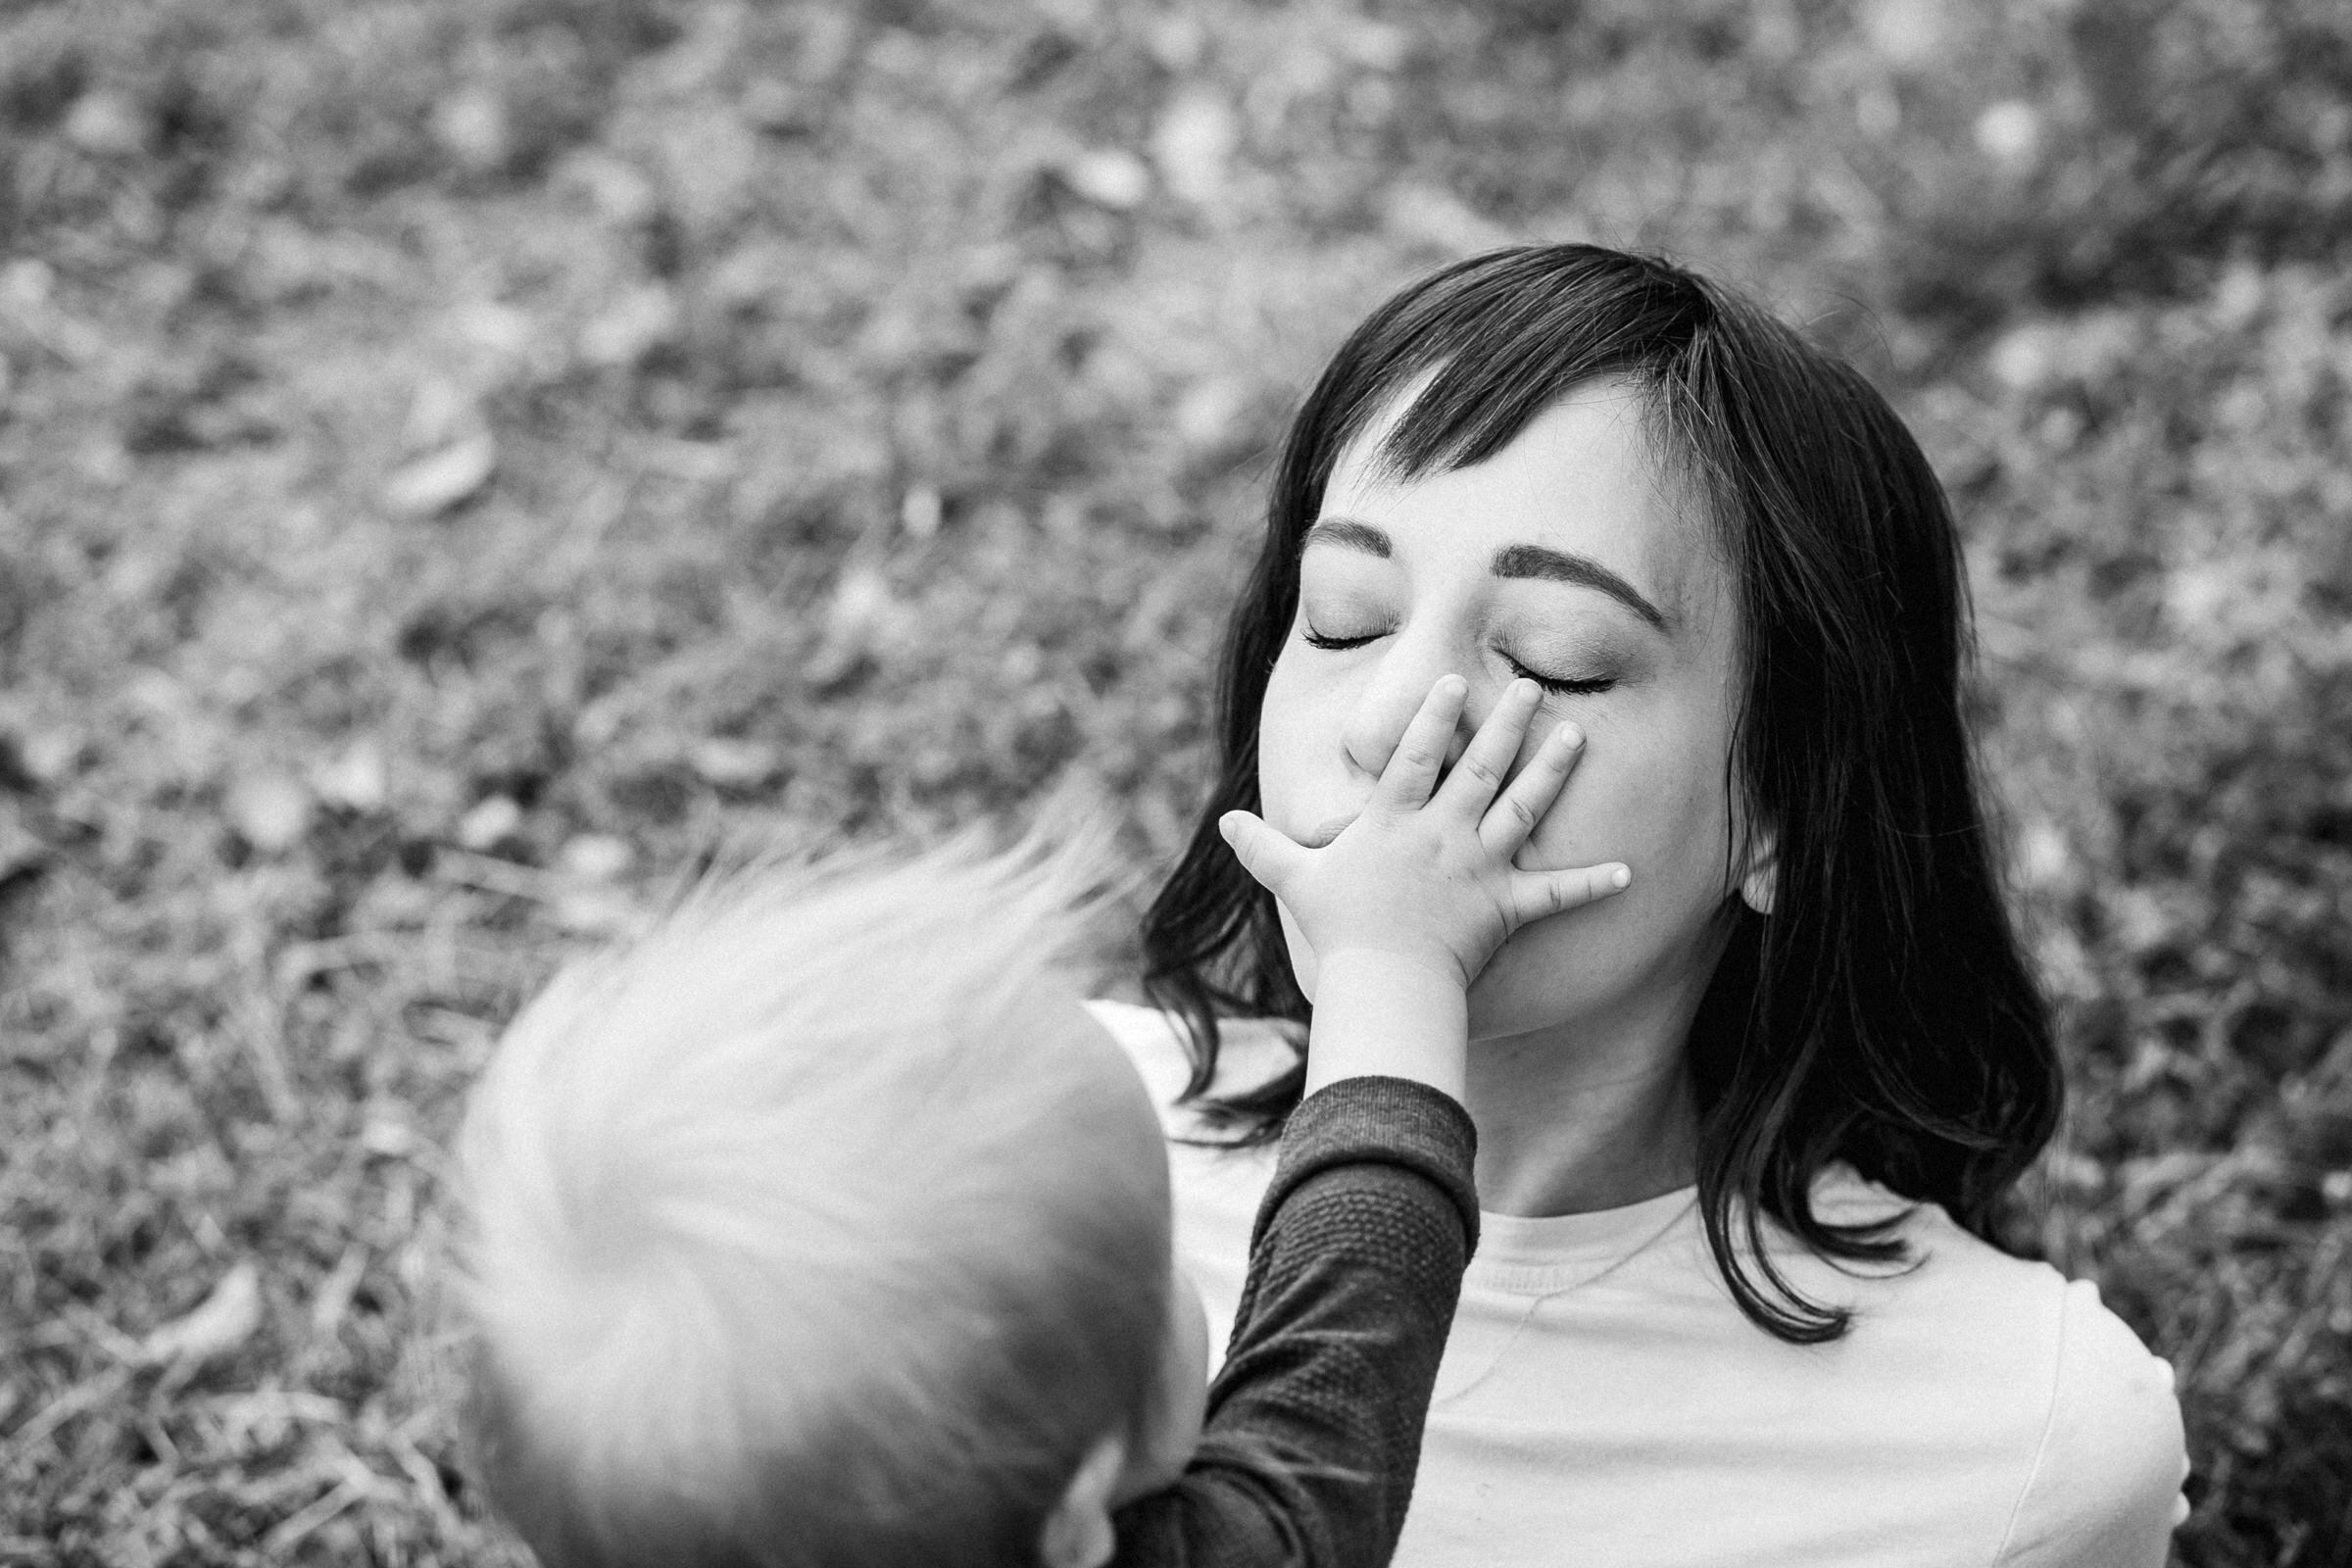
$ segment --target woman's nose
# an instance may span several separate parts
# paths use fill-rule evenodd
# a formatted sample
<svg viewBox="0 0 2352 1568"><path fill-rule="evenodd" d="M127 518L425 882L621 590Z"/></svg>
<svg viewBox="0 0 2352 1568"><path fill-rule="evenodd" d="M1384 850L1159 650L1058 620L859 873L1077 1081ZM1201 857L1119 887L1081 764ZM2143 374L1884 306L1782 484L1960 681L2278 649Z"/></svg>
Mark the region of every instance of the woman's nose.
<svg viewBox="0 0 2352 1568"><path fill-rule="evenodd" d="M1453 667L1447 661L1406 658L1402 649L1384 662L1361 692L1342 735L1345 752L1352 767L1368 778L1377 778L1385 768L1406 727L1439 678ZM1449 742L1446 761L1447 769L1458 760L1491 699L1474 679L1465 711Z"/></svg>

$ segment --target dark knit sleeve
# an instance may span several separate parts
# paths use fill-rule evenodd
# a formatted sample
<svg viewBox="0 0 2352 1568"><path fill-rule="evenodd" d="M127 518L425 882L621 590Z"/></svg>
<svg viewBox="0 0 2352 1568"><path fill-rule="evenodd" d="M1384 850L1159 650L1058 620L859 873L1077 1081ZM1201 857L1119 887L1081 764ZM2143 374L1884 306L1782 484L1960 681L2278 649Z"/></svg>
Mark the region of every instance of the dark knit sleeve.
<svg viewBox="0 0 2352 1568"><path fill-rule="evenodd" d="M1396 1078L1361 1077L1338 1081L1302 1102L1286 1125L1279 1160L1254 1225L1250 1265L1225 1364L1211 1387L1201 1444L1178 1484L1120 1509L1115 1521L1120 1568L1379 1568L1390 1561L1404 1520L1434 1381L1477 1232L1473 1125L1458 1102L1427 1086Z"/></svg>

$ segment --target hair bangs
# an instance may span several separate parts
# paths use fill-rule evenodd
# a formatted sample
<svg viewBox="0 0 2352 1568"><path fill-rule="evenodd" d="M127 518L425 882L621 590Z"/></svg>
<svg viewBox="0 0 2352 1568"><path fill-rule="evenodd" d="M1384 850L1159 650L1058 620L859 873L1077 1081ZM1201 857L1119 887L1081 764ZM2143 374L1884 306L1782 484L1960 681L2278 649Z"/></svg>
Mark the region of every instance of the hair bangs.
<svg viewBox="0 0 2352 1568"><path fill-rule="evenodd" d="M1592 276L1568 289L1529 287L1551 267L1545 251L1531 250L1473 259L1429 279L1394 312L1377 314L1358 336L1382 329L1340 398L1336 416L1322 432L1313 466L1318 490L1347 447L1402 395L1407 398L1371 458L1384 478L1401 481L1481 463L1508 445L1525 427L1581 384L1621 377L1639 389L1661 436L1684 352L1712 313L1704 293L1651 272ZM1662 454L1680 444L1660 441Z"/></svg>

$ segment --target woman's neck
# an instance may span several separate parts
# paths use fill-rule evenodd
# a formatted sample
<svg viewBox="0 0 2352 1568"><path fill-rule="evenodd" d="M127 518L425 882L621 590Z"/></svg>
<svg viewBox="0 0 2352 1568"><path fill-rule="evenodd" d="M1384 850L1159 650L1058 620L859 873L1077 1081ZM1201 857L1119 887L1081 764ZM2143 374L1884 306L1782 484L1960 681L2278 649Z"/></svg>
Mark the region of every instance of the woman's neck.
<svg viewBox="0 0 2352 1568"><path fill-rule="evenodd" d="M1627 1205L1687 1186L1696 1178L1696 1111L1682 1043L1689 1019L1665 1037L1658 1027L1598 1031L1579 1037L1562 1030L1472 1043L1464 1101L1479 1131L1476 1178L1482 1205L1492 1212L1532 1217L1586 1212Z"/></svg>

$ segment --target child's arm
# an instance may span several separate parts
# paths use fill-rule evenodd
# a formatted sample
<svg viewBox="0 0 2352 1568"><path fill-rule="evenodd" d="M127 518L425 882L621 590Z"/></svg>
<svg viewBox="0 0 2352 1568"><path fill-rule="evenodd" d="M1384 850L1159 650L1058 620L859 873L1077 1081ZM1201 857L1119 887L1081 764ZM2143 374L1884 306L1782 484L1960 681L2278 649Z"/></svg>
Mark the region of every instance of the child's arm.
<svg viewBox="0 0 2352 1568"><path fill-rule="evenodd" d="M1120 1568L1287 1568L1291 1565L1380 1568L1393 1552L1410 1494L1430 1394L1476 1232L1477 1204L1470 1175L1474 1134L1460 1103L1419 1083L1388 1077L1353 1077L1309 1096L1294 1113L1254 1230L1250 1263L1224 1366L1210 1389L1206 1427L1187 1471L1174 1487L1130 1504L1115 1517Z"/></svg>
<svg viewBox="0 0 2352 1568"><path fill-rule="evenodd" d="M1190 1467L1176 1486L1131 1504L1116 1517L1119 1565L1321 1565L1377 1568L1390 1560L1406 1512L1429 1399L1479 1222L1472 1169L1476 1131L1461 1103L1468 983L1515 926L1618 890L1618 867L1552 873L1519 873L1509 861L1574 767L1575 739L1550 738L1507 789L1502 784L1538 697L1532 682L1514 685L1444 785L1431 791L1461 709L1459 682L1441 682L1406 734L1364 813L1325 850L1304 851L1250 817L1228 830L1250 870L1282 898L1319 956L1306 1098L1293 1114L1253 1232L1250 1268L1225 1364L1210 1391L1207 1427Z"/></svg>

